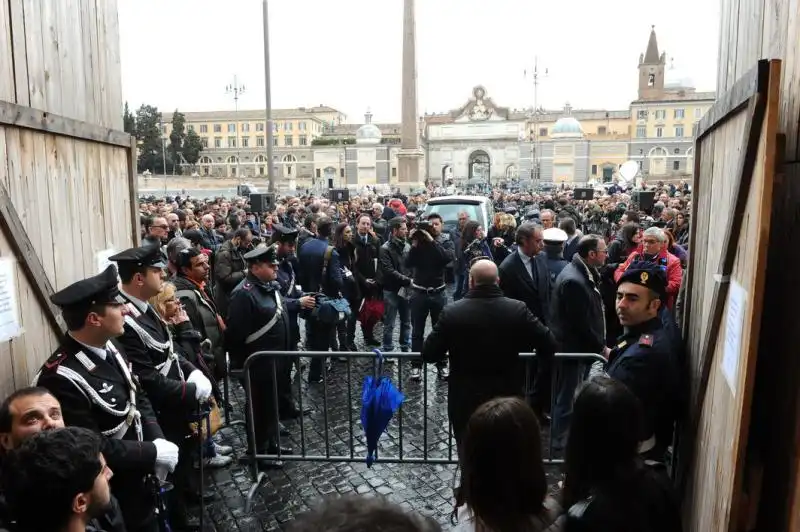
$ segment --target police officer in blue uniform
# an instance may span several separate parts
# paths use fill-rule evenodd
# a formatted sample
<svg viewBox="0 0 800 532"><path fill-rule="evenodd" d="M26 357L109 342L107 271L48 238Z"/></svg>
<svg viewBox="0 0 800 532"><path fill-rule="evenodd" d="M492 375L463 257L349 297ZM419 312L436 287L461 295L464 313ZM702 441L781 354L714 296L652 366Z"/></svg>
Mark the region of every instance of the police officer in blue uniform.
<svg viewBox="0 0 800 532"><path fill-rule="evenodd" d="M298 262L295 253L298 231L278 224L274 224L271 245L277 246L278 257L280 261L277 272L277 281L284 305L288 315L291 335L288 350L295 351L300 340L298 317L301 309L313 309L315 304L314 296L308 295L304 296L300 287L297 283L297 277ZM281 420L295 419L300 416L300 411L294 403L291 392L290 379L292 360L288 358L283 358L279 360L278 391L279 414ZM311 413L307 408L304 414Z"/></svg>
<svg viewBox="0 0 800 532"><path fill-rule="evenodd" d="M267 246L262 245L244 255L249 268L246 277L234 290L231 295L226 333L226 346L229 352L231 367L237 369L242 368L248 356L259 351L290 351L292 337L290 317L280 292L280 285L276 282L279 264L278 245ZM250 366L251 388L249 395L253 409L253 419L248 419L248 425L255 427L255 449L258 454L292 454L292 449L278 447L279 420L273 380L277 366L281 361L281 357L261 357ZM246 410L249 414L249 405Z"/></svg>
<svg viewBox="0 0 800 532"><path fill-rule="evenodd" d="M550 280L551 290L554 285L556 279L561 272L569 263L563 256L565 243L568 239L566 232L557 228L551 228L543 230L544 249L540 256L545 262L550 276Z"/></svg>
<svg viewBox="0 0 800 532"><path fill-rule="evenodd" d="M638 397L642 404L645 418L645 431L641 438L640 453L652 460L662 461L666 450L672 441L674 425L681 403L678 351L670 332L665 328L659 315L659 310L666 297L666 276L661 268L649 262L633 262L620 279L617 286L616 307L617 315L624 328L624 333L610 352L606 372L610 377L622 382Z"/></svg>

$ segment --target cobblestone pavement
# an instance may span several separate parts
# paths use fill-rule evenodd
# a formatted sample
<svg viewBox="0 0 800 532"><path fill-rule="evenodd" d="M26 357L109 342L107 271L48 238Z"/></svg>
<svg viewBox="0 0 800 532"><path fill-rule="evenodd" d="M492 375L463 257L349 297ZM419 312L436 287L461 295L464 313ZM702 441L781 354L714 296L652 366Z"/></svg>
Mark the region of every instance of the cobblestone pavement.
<svg viewBox="0 0 800 532"><path fill-rule="evenodd" d="M372 363L366 360L352 360L349 370L351 378L348 391L348 364L334 359L327 381L327 431L325 420L325 387L321 384L307 385L305 378L294 380L295 394L299 383L304 407L313 409L300 425L299 420L286 424L291 436L282 439L282 445L291 447L299 455L303 449L309 455L349 456L352 447L353 462L285 462L281 469L266 469L267 478L255 495L251 512L245 514L244 499L253 481L248 465L235 462L228 468L206 472L205 484L217 493L215 500L206 506L205 530L284 530L294 517L314 506L322 497L353 493L383 496L404 507L432 517L449 529L453 500L452 491L457 475L456 466L444 464L375 464L370 470L365 465L366 446L360 422L361 392L364 377L373 371ZM451 441L447 416L447 383L438 381L434 366L428 367L427 386L409 379L410 362L386 364L385 371L406 396L401 413L395 415L379 444L379 455L418 459L429 458L449 459L455 457L455 445ZM244 425L222 428L218 436L221 442L233 446L237 456L243 456L247 447ZM232 402L235 418L243 419L244 392L238 384L232 384ZM548 467L548 478L552 485L557 474L556 467ZM364 345L359 325L357 347L369 351ZM422 415L424 399L428 405L427 424ZM399 429L402 422L402 443Z"/></svg>

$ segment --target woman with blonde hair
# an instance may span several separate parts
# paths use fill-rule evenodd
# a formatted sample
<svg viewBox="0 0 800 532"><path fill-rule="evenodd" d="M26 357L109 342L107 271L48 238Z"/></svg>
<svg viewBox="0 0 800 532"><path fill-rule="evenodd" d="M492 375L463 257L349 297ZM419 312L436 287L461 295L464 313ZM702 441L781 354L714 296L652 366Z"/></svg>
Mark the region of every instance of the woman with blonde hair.
<svg viewBox="0 0 800 532"><path fill-rule="evenodd" d="M498 222L496 236L491 239L492 249L492 255L495 263L499 266L505 258L513 252L513 248L515 237L515 231L517 226L516 219L510 214L500 212Z"/></svg>
<svg viewBox="0 0 800 532"><path fill-rule="evenodd" d="M165 282L163 289L159 294L150 298L149 302L164 322L168 325L168 329L175 348L179 352L208 378L212 385L214 399L219 406L222 398L213 373L209 366L209 362L213 362L213 354L203 352L203 339L200 333L194 329L190 320L176 294L177 290L174 284L170 282ZM225 467L233 461L229 455L233 452L232 447L221 445L214 441L214 456L207 457L205 465L211 467Z"/></svg>

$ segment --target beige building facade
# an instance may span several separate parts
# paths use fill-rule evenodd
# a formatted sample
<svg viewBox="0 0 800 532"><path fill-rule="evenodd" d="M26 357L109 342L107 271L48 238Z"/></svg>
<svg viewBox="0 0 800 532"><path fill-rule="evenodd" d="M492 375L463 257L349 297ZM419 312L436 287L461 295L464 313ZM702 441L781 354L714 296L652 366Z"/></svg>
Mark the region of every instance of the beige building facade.
<svg viewBox="0 0 800 532"><path fill-rule="evenodd" d="M626 110L575 109L568 103L561 109L511 109L494 102L484 86L475 86L461 105L450 112L429 114L419 118L418 125L424 179L433 183L500 182L520 181L589 184L613 181L621 165L630 159L639 162L642 179L674 180L690 178L693 168L693 138L696 124L714 102L714 92L697 92L690 78L680 73L659 50L655 31L652 27L645 53L639 56L638 96ZM373 124L368 110L362 124L348 124L346 115L333 108L322 105L316 107L273 110L273 166L279 190L319 190L330 187L360 188L366 185L402 186L403 182L397 171L402 137L402 124ZM196 130L204 145L199 163L192 170L201 176L255 178L268 176L264 110L185 112L187 127ZM162 133L168 137L172 124L166 123Z"/></svg>

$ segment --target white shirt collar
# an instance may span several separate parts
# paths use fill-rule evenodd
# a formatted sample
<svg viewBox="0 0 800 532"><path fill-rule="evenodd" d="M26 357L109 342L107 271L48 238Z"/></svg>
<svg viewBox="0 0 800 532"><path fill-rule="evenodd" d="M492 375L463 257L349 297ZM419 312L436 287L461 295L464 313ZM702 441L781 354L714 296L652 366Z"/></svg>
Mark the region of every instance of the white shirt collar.
<svg viewBox="0 0 800 532"><path fill-rule="evenodd" d="M87 350L94 354L103 360L105 360L107 356L107 352L106 352L105 348L101 348L93 346L88 345L76 339L70 335L73 339Z"/></svg>
<svg viewBox="0 0 800 532"><path fill-rule="evenodd" d="M127 293L124 289L120 289L120 292L135 305L140 312L145 313L148 311L149 303Z"/></svg>

